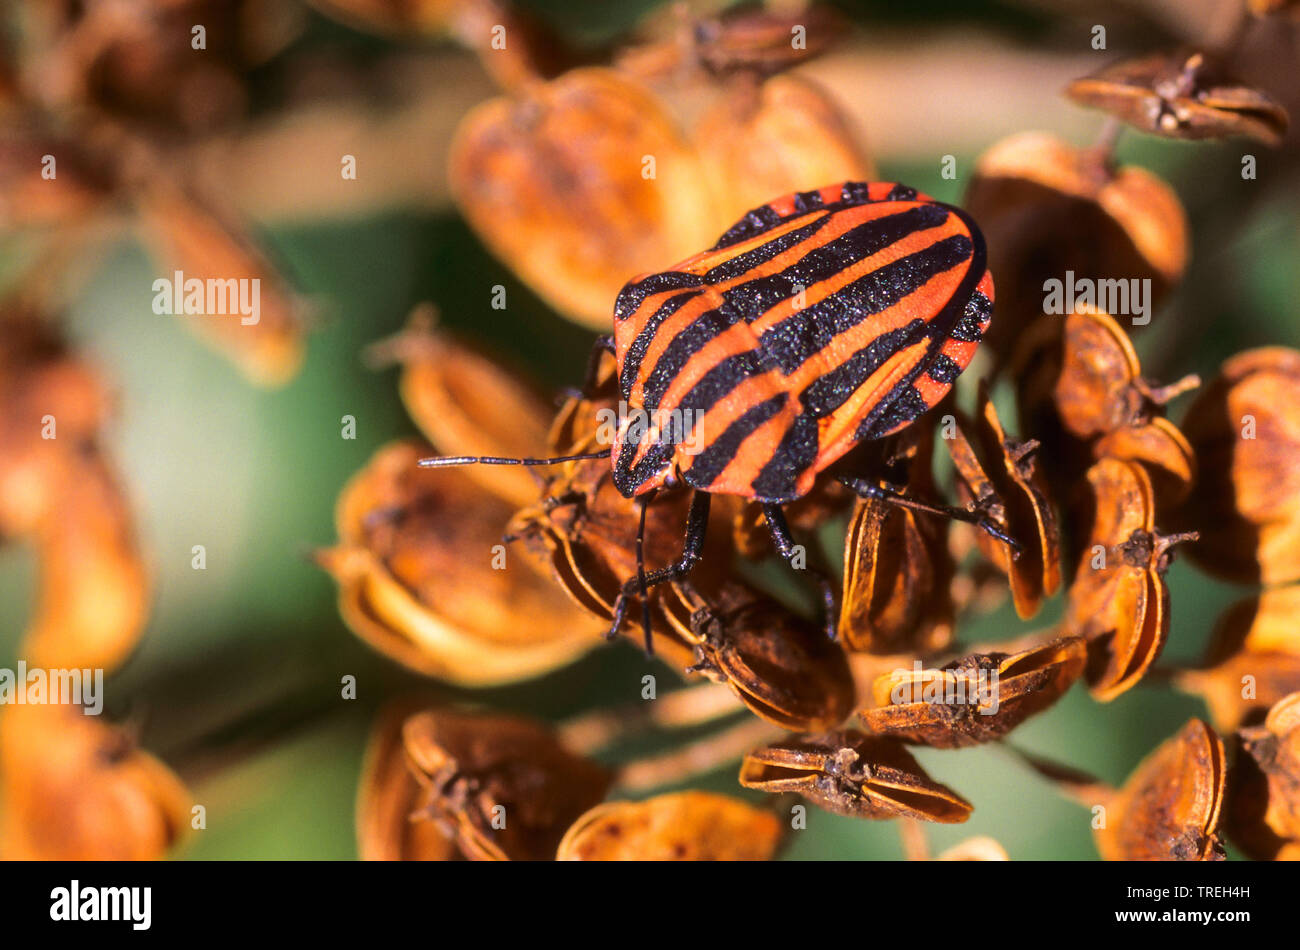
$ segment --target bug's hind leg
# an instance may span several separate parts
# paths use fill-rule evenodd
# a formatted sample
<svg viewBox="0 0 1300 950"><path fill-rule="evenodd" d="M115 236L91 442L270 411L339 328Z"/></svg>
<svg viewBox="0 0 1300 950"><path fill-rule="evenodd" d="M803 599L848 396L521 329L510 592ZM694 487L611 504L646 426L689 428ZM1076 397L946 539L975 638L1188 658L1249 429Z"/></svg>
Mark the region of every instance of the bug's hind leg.
<svg viewBox="0 0 1300 950"><path fill-rule="evenodd" d="M1013 558L1018 558L1021 551L1021 544L1005 532L979 508L971 509L925 503L865 479L842 475L839 480L861 498L871 498L913 510L946 517L976 526L994 538L1005 543L1010 547Z"/></svg>
<svg viewBox="0 0 1300 950"><path fill-rule="evenodd" d="M831 580L824 572L812 567L797 568L792 561L801 549L794 541L780 504L763 504L762 509L774 545L780 556L790 562L793 569L800 570L810 575L820 588L823 602L825 628L829 639L835 639L837 635L838 617L838 606L835 588Z"/></svg>
<svg viewBox="0 0 1300 950"><path fill-rule="evenodd" d="M615 637L625 617L628 597L642 595L652 587L678 580L688 575L701 556L707 529L711 498L707 492L697 491L693 494L688 515L682 554L677 561L670 565L630 579L624 583L614 603L612 624L606 635L607 639ZM646 615L648 607L643 598L643 625L647 627L647 651L651 648Z"/></svg>
<svg viewBox="0 0 1300 950"><path fill-rule="evenodd" d="M566 387L560 391L557 402L561 403L566 399L589 398L595 394L602 358L607 353L615 353L615 343L612 335L603 335L596 338L589 353L581 387Z"/></svg>

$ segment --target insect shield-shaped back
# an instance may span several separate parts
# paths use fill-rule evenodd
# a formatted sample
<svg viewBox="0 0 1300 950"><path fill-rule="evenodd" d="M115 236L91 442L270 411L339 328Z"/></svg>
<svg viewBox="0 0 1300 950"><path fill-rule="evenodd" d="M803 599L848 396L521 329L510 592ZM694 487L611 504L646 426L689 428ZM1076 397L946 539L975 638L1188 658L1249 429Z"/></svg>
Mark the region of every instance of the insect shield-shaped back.
<svg viewBox="0 0 1300 950"><path fill-rule="evenodd" d="M780 504L808 494L818 474L862 441L879 439L907 426L946 394L972 357L991 317L993 289L982 234L967 215L900 184L848 182L783 197L747 213L712 248L664 272L640 277L624 287L615 304L615 338L621 396L628 410L612 457L618 490L630 497L662 486L676 468L686 483L703 490Z"/></svg>

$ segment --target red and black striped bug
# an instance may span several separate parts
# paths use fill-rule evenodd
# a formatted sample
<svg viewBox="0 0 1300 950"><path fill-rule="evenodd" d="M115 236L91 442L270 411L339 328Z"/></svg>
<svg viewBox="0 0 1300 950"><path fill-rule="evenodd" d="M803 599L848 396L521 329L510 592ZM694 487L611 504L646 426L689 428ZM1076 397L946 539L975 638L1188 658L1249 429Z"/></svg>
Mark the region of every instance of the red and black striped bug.
<svg viewBox="0 0 1300 950"><path fill-rule="evenodd" d="M780 506L808 494L818 476L856 446L901 431L939 402L971 360L991 318L994 291L983 236L967 214L900 184L847 182L779 198L746 214L709 249L663 272L634 278L614 302L614 334L599 341L592 368L605 348L614 351L622 403L618 432L610 451L561 458L521 459L464 456L421 460L427 466L477 463L544 465L581 458L611 457L613 482L625 498L640 498L642 531L646 507L659 489L684 484L694 490L681 558L673 564L646 573L638 544L638 576L627 581L616 607L611 637L621 625L628 597L641 595L644 627L649 630L646 589L684 577L700 557L712 493L732 494L760 503L777 551L789 560L797 550ZM840 480L859 494L977 524L1015 549L1015 543L980 511L926 504L867 479L841 474ZM834 602L829 583L824 583L829 628L834 630Z"/></svg>

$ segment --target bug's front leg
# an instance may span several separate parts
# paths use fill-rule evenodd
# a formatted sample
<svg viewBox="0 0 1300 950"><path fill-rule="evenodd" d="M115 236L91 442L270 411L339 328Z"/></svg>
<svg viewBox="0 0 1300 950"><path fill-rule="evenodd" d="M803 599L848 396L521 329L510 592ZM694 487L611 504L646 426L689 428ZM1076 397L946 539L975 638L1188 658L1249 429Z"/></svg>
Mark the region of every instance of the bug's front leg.
<svg viewBox="0 0 1300 950"><path fill-rule="evenodd" d="M707 529L711 498L707 492L696 491L692 497L682 553L678 560L671 565L645 574L643 578L632 578L624 583L614 603L612 624L606 635L607 640L616 636L626 614L628 597L640 595L644 583L644 590L678 580L688 575L701 556Z"/></svg>
<svg viewBox="0 0 1300 950"><path fill-rule="evenodd" d="M811 576L820 588L823 602L825 628L829 639L835 639L837 635L838 617L838 602L833 582L824 572L812 567L796 568L792 561L799 552L799 547L794 541L781 506L777 504L763 504L762 509L774 546L781 557L791 563L792 568L803 571Z"/></svg>
<svg viewBox="0 0 1300 950"><path fill-rule="evenodd" d="M838 480L860 497L873 499L913 510L950 518L974 525L993 537L1009 546L1013 559L1018 559L1022 549L1021 544L1008 534L980 508L968 509L922 502L868 480L849 476L841 476Z"/></svg>

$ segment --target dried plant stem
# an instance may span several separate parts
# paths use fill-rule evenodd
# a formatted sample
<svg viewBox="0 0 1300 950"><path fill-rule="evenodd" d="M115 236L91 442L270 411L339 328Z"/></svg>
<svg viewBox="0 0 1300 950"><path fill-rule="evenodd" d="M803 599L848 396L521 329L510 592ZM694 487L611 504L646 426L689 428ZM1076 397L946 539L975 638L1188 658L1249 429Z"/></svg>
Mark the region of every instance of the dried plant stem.
<svg viewBox="0 0 1300 950"><path fill-rule="evenodd" d="M658 699L616 709L598 710L578 716L559 726L558 735L565 747L578 754L588 754L607 747L628 734L652 728L680 729L712 722L742 710L743 706L730 689L722 685L706 682L672 692Z"/></svg>
<svg viewBox="0 0 1300 950"><path fill-rule="evenodd" d="M620 790L632 792L646 791L685 781L741 757L752 748L785 734L784 730L759 720L749 720L662 756L644 758L625 764L619 772L615 783Z"/></svg>
<svg viewBox="0 0 1300 950"><path fill-rule="evenodd" d="M924 826L920 821L910 818L902 818L897 823L904 854L908 861L927 861L931 859L930 851Z"/></svg>

